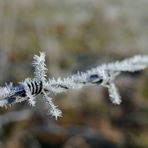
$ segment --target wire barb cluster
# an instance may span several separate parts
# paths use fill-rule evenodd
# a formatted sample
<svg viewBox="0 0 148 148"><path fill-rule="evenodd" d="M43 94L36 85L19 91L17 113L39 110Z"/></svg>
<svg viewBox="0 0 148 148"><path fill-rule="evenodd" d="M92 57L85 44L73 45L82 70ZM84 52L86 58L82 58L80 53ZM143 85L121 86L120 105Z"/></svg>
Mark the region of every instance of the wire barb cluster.
<svg viewBox="0 0 148 148"><path fill-rule="evenodd" d="M12 104L24 101L28 101L32 106L35 106L36 102L36 98L38 95L42 95L49 108L49 114L57 119L57 118L62 116L62 112L58 108L58 106L55 106L52 100L53 99L48 96L52 93L56 94L64 92L68 90L75 89L79 89L85 86L92 85L100 85L107 88L108 90L110 99L113 104L115 104L119 105L121 102L121 97L115 84L114 83L114 79L122 72L134 72L142 70L148 67L148 55L142 56L139 55L132 58L126 59L122 61L118 61L113 63L105 64L102 65L92 69L85 72L79 72L76 74L66 78L62 79L60 78L56 80L57 79L47 79L47 70L45 62L45 53L41 52L40 55L35 55L33 59L33 66L35 69L34 75L35 75L33 79L27 78L24 81L20 82L15 86L11 83L10 84L3 87L0 87L0 105L1 107L6 106L12 105Z"/></svg>

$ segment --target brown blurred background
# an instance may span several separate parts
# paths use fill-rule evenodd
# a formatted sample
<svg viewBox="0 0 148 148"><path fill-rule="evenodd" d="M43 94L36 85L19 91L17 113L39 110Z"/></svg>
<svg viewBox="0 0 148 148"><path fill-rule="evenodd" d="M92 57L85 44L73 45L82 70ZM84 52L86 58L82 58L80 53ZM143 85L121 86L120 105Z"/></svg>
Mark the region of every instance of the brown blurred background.
<svg viewBox="0 0 148 148"><path fill-rule="evenodd" d="M16 83L23 80L27 77L33 77L33 69L31 64L33 55L39 53L39 51L45 51L47 61L49 77L65 77L79 70L84 71L89 68L94 67L102 63L111 61L118 60L138 54L148 54L148 0L142 0L74 0L0 0L0 81L1 86L10 81ZM47 107L42 98L38 98L38 102L35 108L30 107L26 102L19 104L7 109L0 108L0 148L93 148L148 148L148 69L142 72L131 74L122 74L116 81L123 99L123 103L119 106L112 105L108 99L108 95L106 90L100 87L86 87L81 90L74 90L54 97L56 103L63 112L63 117L56 121L47 114Z"/></svg>

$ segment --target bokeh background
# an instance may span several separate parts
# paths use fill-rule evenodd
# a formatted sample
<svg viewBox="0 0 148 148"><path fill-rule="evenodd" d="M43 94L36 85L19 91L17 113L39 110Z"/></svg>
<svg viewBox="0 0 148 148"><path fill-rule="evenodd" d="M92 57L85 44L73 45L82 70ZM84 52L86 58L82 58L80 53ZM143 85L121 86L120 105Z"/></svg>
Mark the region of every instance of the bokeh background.
<svg viewBox="0 0 148 148"><path fill-rule="evenodd" d="M84 71L90 68L106 62L123 59L138 54L148 54L148 0L53 0L0 0L0 82L1 86L7 83L12 82L16 83L23 80L28 76L33 77L33 69L31 64L33 55L42 51L46 51L46 61L49 71L48 70L49 77L65 77L78 71ZM72 90L67 93L54 96L54 101L63 112L63 117L56 121L47 114L47 106L42 100L42 98L38 98L38 102L35 108L30 107L27 102L15 105L10 108L0 108L0 148L93 148L148 148L148 70L141 72L132 74L126 73L121 75L116 81L123 99L123 103L119 106L112 105L108 99L108 95L106 90L100 87L86 87L81 90Z"/></svg>

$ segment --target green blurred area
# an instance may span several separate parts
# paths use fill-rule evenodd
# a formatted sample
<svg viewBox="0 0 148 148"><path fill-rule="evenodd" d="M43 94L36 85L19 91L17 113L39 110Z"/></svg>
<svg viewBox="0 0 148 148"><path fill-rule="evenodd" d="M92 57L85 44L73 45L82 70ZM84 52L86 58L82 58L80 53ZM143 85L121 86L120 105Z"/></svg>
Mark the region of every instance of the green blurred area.
<svg viewBox="0 0 148 148"><path fill-rule="evenodd" d="M127 0L63 0L8 0L0 0L0 81L2 86L6 82L12 82L16 83L23 80L27 77L33 77L33 68L31 67L32 57L42 51L46 52L46 57L49 77L65 77L78 71L84 71L103 63L115 60L120 60L138 54L148 54L148 44L147 40L148 32L148 1L144 0L137 0L133 1ZM129 147L140 148L148 148L148 105L148 70L133 74L124 74L119 77L116 82L119 87L123 101L120 106L114 106L108 100L108 95L106 90L99 87L86 87L82 90L76 91L70 91L65 94L61 94L57 96L53 96L56 103L63 112L63 117L56 121L46 114L47 110L47 106L43 103L42 98L38 98L38 102L36 108L32 108L26 103L18 104L8 109L0 108L1 115L7 114L7 112L18 111L26 108L31 111L31 116L24 120L6 124L1 126L0 131L0 148L68 148L121 148Z"/></svg>

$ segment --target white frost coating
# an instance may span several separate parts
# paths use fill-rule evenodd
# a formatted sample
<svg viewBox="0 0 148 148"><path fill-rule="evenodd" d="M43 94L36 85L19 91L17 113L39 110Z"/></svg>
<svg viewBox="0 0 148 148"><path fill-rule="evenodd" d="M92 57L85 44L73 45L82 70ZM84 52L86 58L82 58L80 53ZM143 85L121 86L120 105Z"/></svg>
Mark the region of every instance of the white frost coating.
<svg viewBox="0 0 148 148"><path fill-rule="evenodd" d="M11 89L10 91L9 87L1 87L0 90L0 99L2 99L10 95L11 95Z"/></svg>
<svg viewBox="0 0 148 148"><path fill-rule="evenodd" d="M46 103L47 101L49 108L49 114L54 117L55 117L56 121L58 117L62 117L62 113L61 110L58 109L57 106L54 105L52 101L52 97L51 99L45 92L43 92L45 100Z"/></svg>
<svg viewBox="0 0 148 148"><path fill-rule="evenodd" d="M112 101L113 104L115 104L119 105L121 102L121 97L118 92L118 90L115 85L116 84L112 83L108 85L109 96L111 101Z"/></svg>
<svg viewBox="0 0 148 148"><path fill-rule="evenodd" d="M34 75L35 73L35 78L36 80L45 82L46 81L47 71L49 69L46 68L45 59L45 53L41 52L40 51L40 56L35 55L33 59L34 59L33 63L32 63L35 69Z"/></svg>
<svg viewBox="0 0 148 148"><path fill-rule="evenodd" d="M14 94L14 91L12 89L12 83L9 84L11 85L7 85L7 83L5 87L0 87L0 106L2 107L7 105L7 100L3 99L10 96Z"/></svg>
<svg viewBox="0 0 148 148"><path fill-rule="evenodd" d="M119 93L117 88L114 83L114 79L122 72L134 72L142 70L148 67L148 55L140 56L142 55L135 56L132 58L126 59L122 61L118 61L107 64L102 65L92 69L85 72L80 72L74 75L61 79L62 78L54 79L55 78L46 80L47 74L47 70L45 62L45 53L40 53L40 55L35 55L33 59L33 65L35 69L35 77L32 79L27 78L24 82L19 83L21 88L20 90L15 88L11 83L11 85L7 85L4 87L0 88L0 106L5 106L26 100L33 106L35 106L36 100L35 101L36 96L41 95L42 95L49 108L49 114L57 119L57 118L62 116L62 112L55 106L52 100L53 99L48 96L52 93L56 94L64 92L73 89L80 89L85 86L92 85L100 85L108 89L110 99L113 104L115 104L119 105L121 102L121 97Z"/></svg>
<svg viewBox="0 0 148 148"><path fill-rule="evenodd" d="M113 71L118 71L123 72L121 71L128 72L132 72L139 71L145 69L148 65L148 56L144 56L138 55L136 56L135 56L132 58L127 59L120 62L119 61L105 65L106 68Z"/></svg>

